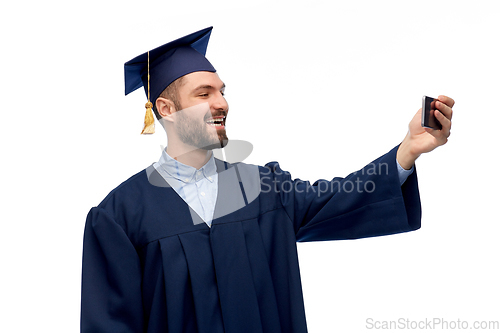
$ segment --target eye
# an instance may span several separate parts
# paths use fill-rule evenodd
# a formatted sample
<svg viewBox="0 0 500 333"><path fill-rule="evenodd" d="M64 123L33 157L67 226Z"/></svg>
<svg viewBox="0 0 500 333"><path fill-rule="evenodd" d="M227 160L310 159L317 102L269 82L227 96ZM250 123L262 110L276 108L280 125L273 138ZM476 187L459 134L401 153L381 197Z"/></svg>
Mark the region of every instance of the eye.
<svg viewBox="0 0 500 333"><path fill-rule="evenodd" d="M208 97L208 93L201 93L203 94L199 94L199 97Z"/></svg>

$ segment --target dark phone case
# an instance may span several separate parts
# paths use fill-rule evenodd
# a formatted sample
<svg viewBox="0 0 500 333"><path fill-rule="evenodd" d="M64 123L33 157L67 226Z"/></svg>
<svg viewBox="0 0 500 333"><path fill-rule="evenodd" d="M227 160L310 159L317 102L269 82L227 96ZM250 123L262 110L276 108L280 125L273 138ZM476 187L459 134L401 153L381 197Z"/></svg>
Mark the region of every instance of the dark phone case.
<svg viewBox="0 0 500 333"><path fill-rule="evenodd" d="M434 103L435 99L427 96L424 96L422 100L422 124L421 122L422 127L425 127L437 130L441 130L442 128L441 124L437 120L434 115L434 112L430 112L436 110L435 106L434 108Z"/></svg>

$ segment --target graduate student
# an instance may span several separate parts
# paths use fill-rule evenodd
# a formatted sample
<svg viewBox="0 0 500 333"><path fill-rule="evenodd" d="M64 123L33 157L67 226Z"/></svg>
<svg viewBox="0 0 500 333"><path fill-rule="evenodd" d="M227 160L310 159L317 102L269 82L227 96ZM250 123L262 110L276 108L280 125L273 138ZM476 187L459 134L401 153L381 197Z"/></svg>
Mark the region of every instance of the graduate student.
<svg viewBox="0 0 500 333"><path fill-rule="evenodd" d="M223 147L228 143L225 126L229 108L224 96L225 85L210 62L204 57L212 28L207 28L176 40L136 57L125 64L125 94L144 86L148 99L144 133L152 132L154 124L153 111L167 133L168 145L157 162L122 183L88 214L85 228L83 252L81 322L81 332L198 332L215 333L230 332L245 333L272 332L295 333L307 331L296 246L297 241L336 240L378 236L417 230L420 226L421 208L414 162L419 156L445 143L450 134L453 100L444 96L438 97L436 117L442 126L441 130L423 129L420 124L420 110L411 121L408 133L400 144L364 168L345 177L311 183L293 178L275 162L262 166L228 162L215 158L212 149Z"/></svg>

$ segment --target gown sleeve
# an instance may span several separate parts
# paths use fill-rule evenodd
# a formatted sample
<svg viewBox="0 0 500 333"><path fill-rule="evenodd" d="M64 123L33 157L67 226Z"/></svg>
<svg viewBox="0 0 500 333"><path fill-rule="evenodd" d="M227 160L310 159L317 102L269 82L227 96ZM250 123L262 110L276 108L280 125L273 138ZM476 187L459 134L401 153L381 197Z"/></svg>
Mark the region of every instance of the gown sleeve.
<svg viewBox="0 0 500 333"><path fill-rule="evenodd" d="M141 284L140 261L136 250L123 229L105 209L93 207L88 215L85 228L83 254L82 277L81 324L81 332L141 332L143 328L143 318L141 291Z"/></svg>
<svg viewBox="0 0 500 333"><path fill-rule="evenodd" d="M267 166L273 169L275 187L279 188L282 205L293 223L297 241L313 241L353 239L393 234L415 230L420 228L421 216L421 209L416 170L411 174L403 185L400 184L396 160L397 146L388 153L370 163L362 169L351 174L344 178L335 178L330 181L324 180L318 180L314 184L298 179L292 180L289 174L281 170L277 164Z"/></svg>

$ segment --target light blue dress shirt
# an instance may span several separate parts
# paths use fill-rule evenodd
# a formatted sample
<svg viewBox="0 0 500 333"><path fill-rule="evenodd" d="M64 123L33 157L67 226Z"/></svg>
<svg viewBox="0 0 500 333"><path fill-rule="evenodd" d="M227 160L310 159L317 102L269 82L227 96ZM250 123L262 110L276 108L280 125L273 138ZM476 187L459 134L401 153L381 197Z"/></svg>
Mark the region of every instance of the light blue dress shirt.
<svg viewBox="0 0 500 333"><path fill-rule="evenodd" d="M404 169L399 163L397 160L396 160L398 172L400 183L400 185L403 185L406 180L408 177L408 176L412 174L414 170L414 166L409 170Z"/></svg>
<svg viewBox="0 0 500 333"><path fill-rule="evenodd" d="M198 169L179 162L168 155L164 149L158 162L153 164L154 168L177 193L199 216L209 227L213 219L218 189L218 175L216 171L216 166L213 154L206 164L202 168Z"/></svg>
<svg viewBox="0 0 500 333"><path fill-rule="evenodd" d="M154 163L153 166L164 179L204 222L210 227L213 219L218 190L218 176L215 162L213 154L205 165L199 169L181 163L169 156L164 149L158 162ZM409 170L405 170L396 160L400 183L402 185L413 171L414 167Z"/></svg>

